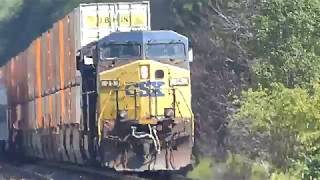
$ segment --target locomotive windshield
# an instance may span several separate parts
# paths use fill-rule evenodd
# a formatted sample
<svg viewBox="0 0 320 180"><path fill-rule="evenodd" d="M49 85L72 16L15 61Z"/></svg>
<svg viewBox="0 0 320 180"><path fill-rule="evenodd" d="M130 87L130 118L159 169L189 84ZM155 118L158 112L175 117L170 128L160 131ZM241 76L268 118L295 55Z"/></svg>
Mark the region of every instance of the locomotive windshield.
<svg viewBox="0 0 320 180"><path fill-rule="evenodd" d="M185 47L183 43L159 43L155 44L147 44L146 47L146 57L150 59L185 59L186 55L185 51Z"/></svg>
<svg viewBox="0 0 320 180"><path fill-rule="evenodd" d="M109 44L111 45L102 46L100 49L100 56L101 60L116 59L128 59L137 58L141 57L141 46L137 44Z"/></svg>

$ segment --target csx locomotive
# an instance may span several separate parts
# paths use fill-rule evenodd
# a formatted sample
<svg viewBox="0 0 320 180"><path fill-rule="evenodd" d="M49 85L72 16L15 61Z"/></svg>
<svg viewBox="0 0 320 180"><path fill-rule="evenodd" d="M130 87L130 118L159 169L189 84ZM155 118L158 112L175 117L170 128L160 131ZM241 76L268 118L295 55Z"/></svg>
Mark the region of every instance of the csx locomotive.
<svg viewBox="0 0 320 180"><path fill-rule="evenodd" d="M55 22L47 31L36 37L27 47L13 57L0 69L3 73L4 81L0 83L0 96L3 102L0 101L0 149L8 150L16 157L18 155L50 161L66 162L82 165L86 167L99 164L120 171L139 171L178 170L190 165L192 161L192 150L194 142L194 120L191 105L191 88L190 67L193 57L188 38L175 32L166 30L152 31L151 24L162 27L163 12L156 12L161 8L151 8L158 10L151 13L149 0L136 0L127 2L123 1L108 0L103 3L83 3L60 19ZM167 3L152 1L153 5L163 7ZM151 21L151 15L156 18Z"/></svg>
<svg viewBox="0 0 320 180"><path fill-rule="evenodd" d="M190 63L193 59L192 50L189 46L188 38L175 32L174 31L157 31L116 32L84 47L79 51L77 67L81 73L82 81L83 101L85 102L84 117L96 120L87 125L91 130L91 138L95 139L95 148L98 160L102 165L120 170L132 171L177 170L187 166L191 163L192 151L194 140L194 120L191 105L191 92Z"/></svg>

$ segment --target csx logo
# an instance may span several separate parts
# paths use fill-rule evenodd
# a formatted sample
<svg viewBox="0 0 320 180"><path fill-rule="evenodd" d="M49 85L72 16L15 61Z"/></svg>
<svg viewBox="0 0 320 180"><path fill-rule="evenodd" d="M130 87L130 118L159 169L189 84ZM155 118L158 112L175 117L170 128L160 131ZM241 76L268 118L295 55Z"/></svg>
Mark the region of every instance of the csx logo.
<svg viewBox="0 0 320 180"><path fill-rule="evenodd" d="M148 96L155 97L155 96L159 97L164 96L166 95L161 91L161 88L165 83L161 81L152 82L148 81L150 82L143 82L126 85L126 95L129 96L134 96L136 89L137 96L145 97Z"/></svg>

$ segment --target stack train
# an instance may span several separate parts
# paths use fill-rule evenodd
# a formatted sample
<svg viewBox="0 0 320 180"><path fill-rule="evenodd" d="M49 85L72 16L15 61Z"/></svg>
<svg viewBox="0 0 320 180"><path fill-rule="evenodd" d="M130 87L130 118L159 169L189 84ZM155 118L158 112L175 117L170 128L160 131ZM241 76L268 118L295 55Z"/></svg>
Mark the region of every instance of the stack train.
<svg viewBox="0 0 320 180"><path fill-rule="evenodd" d="M0 135L1 149L22 154L27 157L37 158L49 161L67 162L87 166L97 163L105 167L113 168L118 171L166 171L177 170L189 166L192 161L192 150L194 142L194 120L191 105L191 88L190 67L193 57L188 38L173 31L167 30L150 30L150 4L147 0L133 2L117 2L82 4L53 25L53 27L34 40L27 49L13 57L7 64L1 67L2 77L0 89Z"/></svg>

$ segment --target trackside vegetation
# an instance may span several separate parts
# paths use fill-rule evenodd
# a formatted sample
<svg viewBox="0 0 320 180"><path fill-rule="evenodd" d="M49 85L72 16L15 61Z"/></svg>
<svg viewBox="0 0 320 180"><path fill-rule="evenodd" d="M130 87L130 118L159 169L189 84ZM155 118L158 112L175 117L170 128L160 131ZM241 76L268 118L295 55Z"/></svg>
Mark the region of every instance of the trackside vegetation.
<svg viewBox="0 0 320 180"><path fill-rule="evenodd" d="M297 179L320 179L320 173L320 82L320 0L269 0L267 1L246 1L247 4L255 3L257 9L252 16L247 18L250 22L250 31L253 35L248 41L239 43L247 50L249 66L252 80L242 92L231 98L237 110L229 114L231 128L235 126L245 132L240 136L246 136L253 141L258 141L257 146L251 147L249 142L243 150L229 148L231 151L227 156L225 161L221 162L213 158L201 160L199 165L194 168L193 172L189 173L189 177L196 179L207 179L209 171L211 179L230 179L229 175L233 175L233 179L272 179L276 180ZM193 9L197 4L201 7L205 5L214 7L219 1L204 1L190 2L183 7L187 9ZM226 12L217 11L217 15L228 17ZM216 171L221 168L225 171ZM236 142L228 142L232 144Z"/></svg>
<svg viewBox="0 0 320 180"><path fill-rule="evenodd" d="M257 86L242 93L239 100L240 109L235 118L236 121L247 121L251 123L252 127L251 131L263 133L267 135L268 139L268 154L265 158L269 161L276 171L283 174L275 179L286 179L284 174L289 174L298 179L316 179L320 178L319 144L320 136L320 88L319 84L320 70L320 25L319 21L320 13L320 1L316 0L271 0L262 3L260 14L253 18L253 27L256 37L254 41L255 46L254 50L256 63L253 64L252 70L257 80Z"/></svg>

